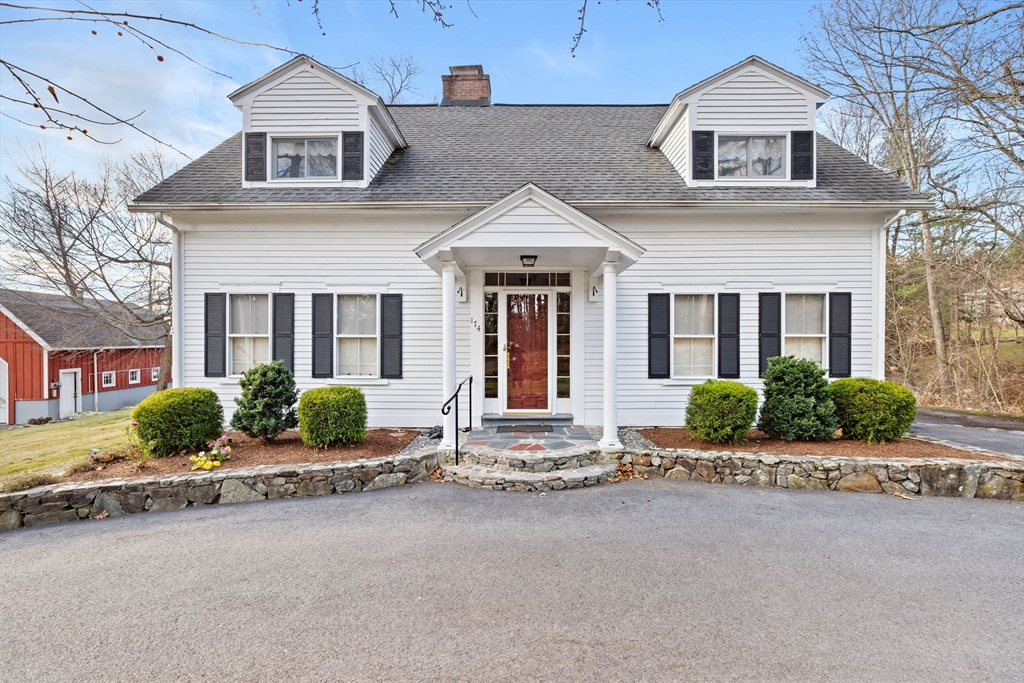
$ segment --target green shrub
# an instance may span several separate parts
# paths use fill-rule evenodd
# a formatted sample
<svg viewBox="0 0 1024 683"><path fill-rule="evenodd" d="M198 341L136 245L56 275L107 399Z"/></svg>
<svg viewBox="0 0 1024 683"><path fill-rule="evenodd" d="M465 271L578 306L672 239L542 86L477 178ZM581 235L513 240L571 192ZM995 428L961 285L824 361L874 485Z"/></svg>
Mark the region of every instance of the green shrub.
<svg viewBox="0 0 1024 683"><path fill-rule="evenodd" d="M153 393L142 401L132 412L137 437L146 450L154 456L161 457L189 450L203 450L207 443L221 436L223 429L223 409L216 394L212 390L203 388L174 388Z"/></svg>
<svg viewBox="0 0 1024 683"><path fill-rule="evenodd" d="M831 383L829 389L836 408L836 413L844 438L860 440L869 443L881 443L901 437L907 432L916 416L916 399L909 390L896 383L866 378L844 378Z"/></svg>
<svg viewBox="0 0 1024 683"><path fill-rule="evenodd" d="M735 443L746 435L756 417L758 398L755 390L737 381L711 379L692 388L686 411L685 424L689 431L701 440L716 443Z"/></svg>
<svg viewBox="0 0 1024 683"><path fill-rule="evenodd" d="M787 441L800 440L833 439L836 428L835 407L830 394L824 371L813 361L786 356L770 358L764 376L764 399L757 427L770 437L783 439Z"/></svg>
<svg viewBox="0 0 1024 683"><path fill-rule="evenodd" d="M295 405L298 397L293 373L280 360L267 364L260 364L247 371L239 382L242 389L242 395L234 400L237 406L230 423L232 427L241 431L251 437L257 437L267 441L272 441L283 431L298 425Z"/></svg>
<svg viewBox="0 0 1024 683"><path fill-rule="evenodd" d="M367 412L365 398L360 388L341 386L310 389L303 393L300 399L298 408L299 428L303 442L308 446L322 448L334 445L346 445L361 442L366 438Z"/></svg>

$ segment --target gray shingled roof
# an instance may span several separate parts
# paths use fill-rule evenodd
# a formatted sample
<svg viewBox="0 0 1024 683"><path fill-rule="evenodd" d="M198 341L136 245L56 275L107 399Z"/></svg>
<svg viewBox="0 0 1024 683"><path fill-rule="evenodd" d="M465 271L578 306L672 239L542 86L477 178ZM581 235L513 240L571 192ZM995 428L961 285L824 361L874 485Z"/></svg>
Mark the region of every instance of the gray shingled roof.
<svg viewBox="0 0 1024 683"><path fill-rule="evenodd" d="M396 154L367 188L241 188L242 135L235 135L136 199L136 203L163 206L176 204L298 202L493 202L530 181L569 203L595 201L767 201L886 202L898 206L921 204L925 198L822 136L818 135L817 188L688 187L660 150L649 148L645 144L668 105L605 106L601 105L497 105L477 108L424 105L388 107L410 145Z"/></svg>
<svg viewBox="0 0 1024 683"><path fill-rule="evenodd" d="M166 325L143 326L115 302L78 301L57 293L46 293L0 288L0 304L54 350L71 349L128 348L161 347L164 343L162 338L166 333ZM148 309L136 308L139 317L146 317Z"/></svg>

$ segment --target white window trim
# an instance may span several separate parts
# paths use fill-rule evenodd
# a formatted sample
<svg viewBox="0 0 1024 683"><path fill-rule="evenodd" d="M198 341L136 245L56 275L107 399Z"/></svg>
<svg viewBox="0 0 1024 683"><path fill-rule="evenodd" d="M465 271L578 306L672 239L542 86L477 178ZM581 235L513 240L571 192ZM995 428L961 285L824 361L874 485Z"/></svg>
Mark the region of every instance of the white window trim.
<svg viewBox="0 0 1024 683"><path fill-rule="evenodd" d="M685 383L698 383L708 379L717 377L718 364L717 351L718 329L718 305L717 294L705 291L698 292L671 292L670 307L670 331L671 381L681 381ZM708 335L677 335L675 323L675 302L677 296L710 296L713 304L713 333ZM712 372L708 375L688 375L676 374L675 341L677 339L712 339Z"/></svg>
<svg viewBox="0 0 1024 683"><path fill-rule="evenodd" d="M116 371L103 371L101 374L101 387L105 388L116 387ZM108 383L108 376L110 381Z"/></svg>
<svg viewBox="0 0 1024 683"><path fill-rule="evenodd" d="M141 384L141 369L132 369L128 371L128 384Z"/></svg>
<svg viewBox="0 0 1024 683"><path fill-rule="evenodd" d="M317 134L299 133L297 134L280 134L268 135L268 183L297 183L322 182L337 183L341 177L342 152L341 147L341 135L337 133ZM275 141L289 139L303 139L308 152L308 139L329 139L335 140L336 160L335 172L333 176L310 176L278 178L276 174L277 168L275 149Z"/></svg>
<svg viewBox="0 0 1024 683"><path fill-rule="evenodd" d="M789 131L763 132L752 133L748 132L741 132L715 131L714 152L714 160L715 182L763 184L774 184L791 180L790 174L791 172L789 160L791 156L790 145L791 147L790 135ZM782 176L719 176L719 147L721 138L741 138L743 137L783 137L784 145L783 158L784 172ZM750 163L748 147L748 169Z"/></svg>
<svg viewBox="0 0 1024 683"><path fill-rule="evenodd" d="M829 327L829 292L819 291L787 291L782 293L781 318L780 322L782 355L792 355L787 353L786 344L787 338L802 339L820 339L822 347L822 359L820 367L824 369L829 369L828 349ZM790 295L800 296L807 295L817 295L823 297L823 334L788 334L786 328L786 312L787 300Z"/></svg>
<svg viewBox="0 0 1024 683"><path fill-rule="evenodd" d="M262 291L251 291L228 292L227 311L227 325L228 331L226 343L227 376L240 378L245 373L233 373L233 339L238 338L266 338L268 342L268 363L273 355L271 332L274 326L273 313L273 293ZM238 334L231 333L232 324L231 315L231 298L237 296L260 296L267 295L268 317L268 331L266 335Z"/></svg>
<svg viewBox="0 0 1024 683"><path fill-rule="evenodd" d="M334 293L333 301L334 325L334 361L333 374L334 378L355 381L361 380L368 381L375 381L380 379L381 354L381 295L380 291L368 292L357 292L342 291ZM375 296L376 300L375 310L376 314L376 333L372 335L345 335L338 333L340 318L338 307L338 299L343 296ZM340 339L376 339L376 354L375 375L339 375L340 358L339 343Z"/></svg>
<svg viewBox="0 0 1024 683"><path fill-rule="evenodd" d="M151 382L155 382L159 381L159 375L160 367L152 367L151 370Z"/></svg>

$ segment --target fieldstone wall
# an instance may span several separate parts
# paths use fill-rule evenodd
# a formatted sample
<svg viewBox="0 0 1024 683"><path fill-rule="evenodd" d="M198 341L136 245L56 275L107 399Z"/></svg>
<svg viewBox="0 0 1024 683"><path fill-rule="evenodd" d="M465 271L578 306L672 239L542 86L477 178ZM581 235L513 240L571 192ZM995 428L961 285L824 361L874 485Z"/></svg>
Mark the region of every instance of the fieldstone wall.
<svg viewBox="0 0 1024 683"><path fill-rule="evenodd" d="M201 505L239 503L298 496L314 496L371 491L426 479L438 464L433 451L368 460L300 465L271 465L167 476L130 478L48 485L16 493L0 494L0 531L22 527L98 518L119 517L128 514L169 510Z"/></svg>
<svg viewBox="0 0 1024 683"><path fill-rule="evenodd" d="M905 459L881 460L866 458L829 458L812 456L766 455L684 449L638 451L622 454L622 461L631 463L634 469L643 475L716 483L797 489L847 491L890 494L1024 500L1024 463L971 460Z"/></svg>

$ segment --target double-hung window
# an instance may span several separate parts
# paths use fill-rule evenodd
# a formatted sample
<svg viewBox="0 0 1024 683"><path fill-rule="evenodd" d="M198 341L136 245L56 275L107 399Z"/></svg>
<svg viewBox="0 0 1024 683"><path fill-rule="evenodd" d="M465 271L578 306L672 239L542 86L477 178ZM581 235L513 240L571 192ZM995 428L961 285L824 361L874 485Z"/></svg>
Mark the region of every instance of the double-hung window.
<svg viewBox="0 0 1024 683"><path fill-rule="evenodd" d="M272 147L274 178L336 178L338 173L338 138L329 137L327 138L274 138Z"/></svg>
<svg viewBox="0 0 1024 683"><path fill-rule="evenodd" d="M673 377L709 377L714 375L715 311L715 296L711 294L675 294L674 298L673 315Z"/></svg>
<svg viewBox="0 0 1024 683"><path fill-rule="evenodd" d="M824 294L785 294L784 313L784 354L814 361L820 365L824 365L824 350L826 339L826 310Z"/></svg>
<svg viewBox="0 0 1024 683"><path fill-rule="evenodd" d="M260 364L270 362L270 321L269 296L265 294L230 294L229 340L231 356L230 361L232 375L239 375Z"/></svg>
<svg viewBox="0 0 1024 683"><path fill-rule="evenodd" d="M785 136L718 136L718 178L784 178L786 174L785 164L786 140Z"/></svg>
<svg viewBox="0 0 1024 683"><path fill-rule="evenodd" d="M378 334L378 294L344 295L340 293L337 297L336 335L337 341L337 376L352 376L377 377L379 373Z"/></svg>

